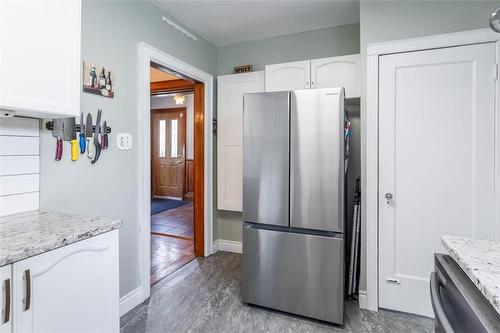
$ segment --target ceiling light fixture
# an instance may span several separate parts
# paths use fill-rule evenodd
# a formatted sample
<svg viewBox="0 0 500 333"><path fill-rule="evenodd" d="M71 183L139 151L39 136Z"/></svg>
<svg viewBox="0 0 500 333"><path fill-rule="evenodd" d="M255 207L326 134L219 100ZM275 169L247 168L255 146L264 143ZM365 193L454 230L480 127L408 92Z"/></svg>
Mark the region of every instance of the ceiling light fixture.
<svg viewBox="0 0 500 333"><path fill-rule="evenodd" d="M489 19L490 25L490 27L496 32L500 32L500 8L497 8L490 16L490 21Z"/></svg>
<svg viewBox="0 0 500 333"><path fill-rule="evenodd" d="M173 97L175 101L175 104L178 105L183 105L185 101L185 96L183 95L174 95Z"/></svg>
<svg viewBox="0 0 500 333"><path fill-rule="evenodd" d="M177 24L170 19L164 16L162 16L162 20L183 34L187 36L195 41L198 41L198 38L193 34Z"/></svg>

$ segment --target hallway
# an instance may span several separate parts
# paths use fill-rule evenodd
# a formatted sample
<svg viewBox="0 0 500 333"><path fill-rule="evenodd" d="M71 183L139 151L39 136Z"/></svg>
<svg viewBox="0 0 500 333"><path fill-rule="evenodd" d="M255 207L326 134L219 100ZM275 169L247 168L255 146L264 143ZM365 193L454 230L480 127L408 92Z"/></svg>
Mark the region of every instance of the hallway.
<svg viewBox="0 0 500 333"><path fill-rule="evenodd" d="M151 217L151 273L150 282L152 286L190 261L195 258L194 250L193 227L193 204L191 203L185 205L161 212Z"/></svg>

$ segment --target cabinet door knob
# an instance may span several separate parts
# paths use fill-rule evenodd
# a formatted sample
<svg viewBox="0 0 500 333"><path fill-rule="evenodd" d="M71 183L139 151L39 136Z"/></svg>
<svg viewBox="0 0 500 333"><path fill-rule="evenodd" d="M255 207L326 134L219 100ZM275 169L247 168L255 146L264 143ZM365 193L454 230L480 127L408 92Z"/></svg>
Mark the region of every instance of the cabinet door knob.
<svg viewBox="0 0 500 333"><path fill-rule="evenodd" d="M309 89L309 83L310 82L306 81L306 89Z"/></svg>
<svg viewBox="0 0 500 333"><path fill-rule="evenodd" d="M11 292L10 279L6 279L3 286L5 298L5 308L2 312L3 317L2 324L7 323L10 319L10 312L11 296Z"/></svg>
<svg viewBox="0 0 500 333"><path fill-rule="evenodd" d="M311 81L311 89L314 89L314 81Z"/></svg>

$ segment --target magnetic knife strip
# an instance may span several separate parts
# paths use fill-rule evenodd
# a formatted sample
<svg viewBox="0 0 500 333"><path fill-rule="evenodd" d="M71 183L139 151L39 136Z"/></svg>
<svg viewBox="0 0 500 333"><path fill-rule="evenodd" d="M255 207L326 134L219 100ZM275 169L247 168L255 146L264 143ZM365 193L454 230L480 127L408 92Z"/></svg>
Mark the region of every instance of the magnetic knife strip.
<svg viewBox="0 0 500 333"><path fill-rule="evenodd" d="M49 130L53 130L53 121L50 121L46 123L46 129ZM81 128L79 124L75 124L76 132L81 132ZM111 133L111 127L106 126L108 127L107 128L106 133L109 134ZM92 128L92 133L96 132L95 131L95 125L93 125ZM101 126L100 131L101 134L103 134L102 131L102 127L104 126Z"/></svg>

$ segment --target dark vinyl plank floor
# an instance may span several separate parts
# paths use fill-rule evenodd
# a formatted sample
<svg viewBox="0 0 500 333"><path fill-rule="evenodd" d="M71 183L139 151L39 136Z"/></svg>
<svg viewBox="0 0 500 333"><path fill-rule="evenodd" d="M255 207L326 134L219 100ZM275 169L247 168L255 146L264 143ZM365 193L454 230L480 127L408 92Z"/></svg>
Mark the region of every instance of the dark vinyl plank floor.
<svg viewBox="0 0 500 333"><path fill-rule="evenodd" d="M382 332L387 333L406 332L434 332L434 320L418 316L383 310L376 312L359 309L357 302L346 302L345 324L341 326L329 324L254 306L250 306L241 302L240 289L241 255L227 252L220 252L207 258L198 257L152 287L151 298L121 318L121 333L141 332L278 332Z"/></svg>

